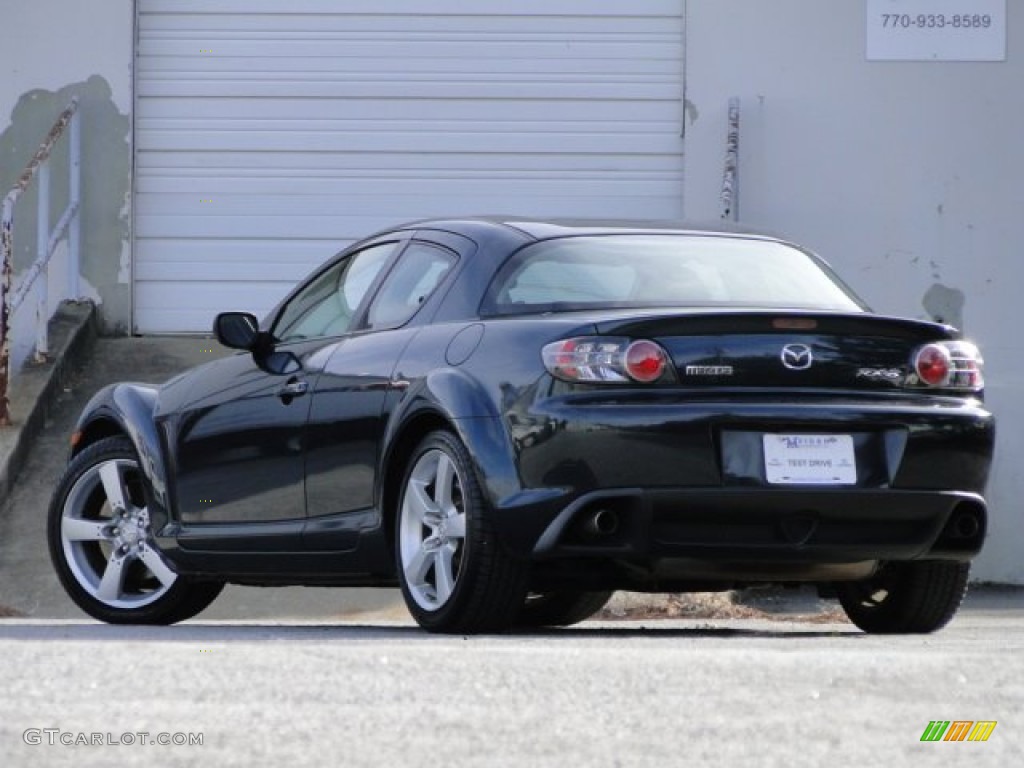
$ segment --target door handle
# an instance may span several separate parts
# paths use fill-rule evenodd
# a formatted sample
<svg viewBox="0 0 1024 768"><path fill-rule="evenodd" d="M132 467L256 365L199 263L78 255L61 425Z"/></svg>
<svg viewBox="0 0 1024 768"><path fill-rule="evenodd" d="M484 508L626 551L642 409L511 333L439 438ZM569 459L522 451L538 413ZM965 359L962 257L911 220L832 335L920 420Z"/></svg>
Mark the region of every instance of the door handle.
<svg viewBox="0 0 1024 768"><path fill-rule="evenodd" d="M294 397L303 395L308 391L308 382L302 379L292 378L277 392L278 396L287 401Z"/></svg>

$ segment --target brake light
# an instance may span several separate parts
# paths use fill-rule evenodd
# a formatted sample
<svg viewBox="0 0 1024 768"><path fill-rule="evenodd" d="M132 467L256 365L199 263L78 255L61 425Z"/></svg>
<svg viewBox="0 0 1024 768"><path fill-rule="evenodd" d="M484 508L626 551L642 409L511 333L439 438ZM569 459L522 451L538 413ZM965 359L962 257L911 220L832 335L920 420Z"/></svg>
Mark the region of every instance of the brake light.
<svg viewBox="0 0 1024 768"><path fill-rule="evenodd" d="M625 352L625 369L628 375L638 382L649 383L661 378L666 368L666 354L660 346L653 342L645 340L639 340L631 343Z"/></svg>
<svg viewBox="0 0 1024 768"><path fill-rule="evenodd" d="M949 351L944 346L937 344L929 344L918 350L914 362L914 368L921 382L931 387L941 387L947 383L951 369L951 357Z"/></svg>
<svg viewBox="0 0 1024 768"><path fill-rule="evenodd" d="M641 383L655 382L663 377L668 367L668 356L662 347L652 341L610 337L577 337L547 344L542 350L542 359L547 370L557 378L572 382L610 383L635 381Z"/></svg>
<svg viewBox="0 0 1024 768"><path fill-rule="evenodd" d="M979 391L984 387L983 368L983 359L979 350L974 344L964 341L945 341L924 345L915 352L913 359L913 369L915 376L911 377L910 384L918 384L934 388L940 388L964 391Z"/></svg>

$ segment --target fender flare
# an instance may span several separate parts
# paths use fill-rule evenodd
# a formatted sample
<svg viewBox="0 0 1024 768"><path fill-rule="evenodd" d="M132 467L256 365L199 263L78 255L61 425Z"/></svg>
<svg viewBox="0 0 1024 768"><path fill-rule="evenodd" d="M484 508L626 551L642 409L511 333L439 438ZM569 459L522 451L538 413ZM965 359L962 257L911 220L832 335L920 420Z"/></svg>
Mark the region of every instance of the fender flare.
<svg viewBox="0 0 1024 768"><path fill-rule="evenodd" d="M92 432L107 437L109 429L97 430L98 425L112 422L133 444L138 456L154 532L160 530L171 520L171 508L166 460L154 414L157 401L157 389L149 385L133 383L116 383L101 389L87 404L75 427L75 433L87 436ZM75 447L75 453L96 439L92 439Z"/></svg>
<svg viewBox="0 0 1024 768"><path fill-rule="evenodd" d="M425 418L441 419L450 426L469 451L480 483L492 504L498 505L504 499L517 493L521 487L514 448L503 426L503 420L493 399L477 381L458 369L441 369L430 373L407 390L395 406L385 430L378 483L382 483L395 457L395 452L405 445L404 437L413 423ZM377 499L384 499L379 488Z"/></svg>

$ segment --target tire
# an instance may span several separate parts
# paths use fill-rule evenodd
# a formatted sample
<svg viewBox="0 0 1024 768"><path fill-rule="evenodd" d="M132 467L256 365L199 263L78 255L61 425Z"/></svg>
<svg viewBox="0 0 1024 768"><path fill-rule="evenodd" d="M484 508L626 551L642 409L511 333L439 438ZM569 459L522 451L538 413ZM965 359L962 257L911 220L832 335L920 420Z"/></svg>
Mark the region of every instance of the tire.
<svg viewBox="0 0 1024 768"><path fill-rule="evenodd" d="M194 582L176 574L154 544L136 451L129 438L119 436L103 439L86 448L70 462L55 491L48 511L47 534L50 556L61 583L70 598L86 613L104 622L120 624L170 624L190 618L206 608L224 588L221 582Z"/></svg>
<svg viewBox="0 0 1024 768"><path fill-rule="evenodd" d="M403 477L402 492L396 512L395 549L400 584L407 607L419 625L430 632L467 634L504 631L512 625L525 598L526 564L510 556L500 544L488 516L489 509L475 475L468 452L456 436L441 429L426 436L413 453Z"/></svg>
<svg viewBox="0 0 1024 768"><path fill-rule="evenodd" d="M914 561L884 564L872 579L860 582L841 583L836 585L839 601L850 620L864 632L884 634L917 634L933 632L945 626L956 613L966 592L970 564L966 563L939 561Z"/></svg>
<svg viewBox="0 0 1024 768"><path fill-rule="evenodd" d="M524 628L561 627L570 626L586 620L601 610L614 594L610 591L594 592L585 592L570 590L563 590L554 592L534 593L528 595L515 625Z"/></svg>

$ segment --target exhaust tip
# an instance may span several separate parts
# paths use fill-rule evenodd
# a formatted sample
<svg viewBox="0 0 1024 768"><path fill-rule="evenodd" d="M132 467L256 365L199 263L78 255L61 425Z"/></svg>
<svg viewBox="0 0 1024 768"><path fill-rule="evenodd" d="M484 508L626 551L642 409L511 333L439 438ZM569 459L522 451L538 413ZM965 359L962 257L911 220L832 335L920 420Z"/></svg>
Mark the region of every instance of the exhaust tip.
<svg viewBox="0 0 1024 768"><path fill-rule="evenodd" d="M567 547L577 554L593 553L602 554L629 552L645 544L637 539L641 529L637 521L645 514L635 490L594 493L578 500L564 510L560 524L549 526L555 543L547 548ZM541 547L538 551L547 551Z"/></svg>
<svg viewBox="0 0 1024 768"><path fill-rule="evenodd" d="M955 507L931 551L949 554L976 553L980 548L984 539L986 530L986 509L983 502L965 501Z"/></svg>
<svg viewBox="0 0 1024 768"><path fill-rule="evenodd" d="M976 537L980 530L980 523L976 514L971 511L962 511L957 514L952 523L951 530L957 538L969 539Z"/></svg>
<svg viewBox="0 0 1024 768"><path fill-rule="evenodd" d="M616 512L602 507L590 515L587 519L584 526L584 530L593 536L605 537L614 535L619 529L619 517Z"/></svg>

